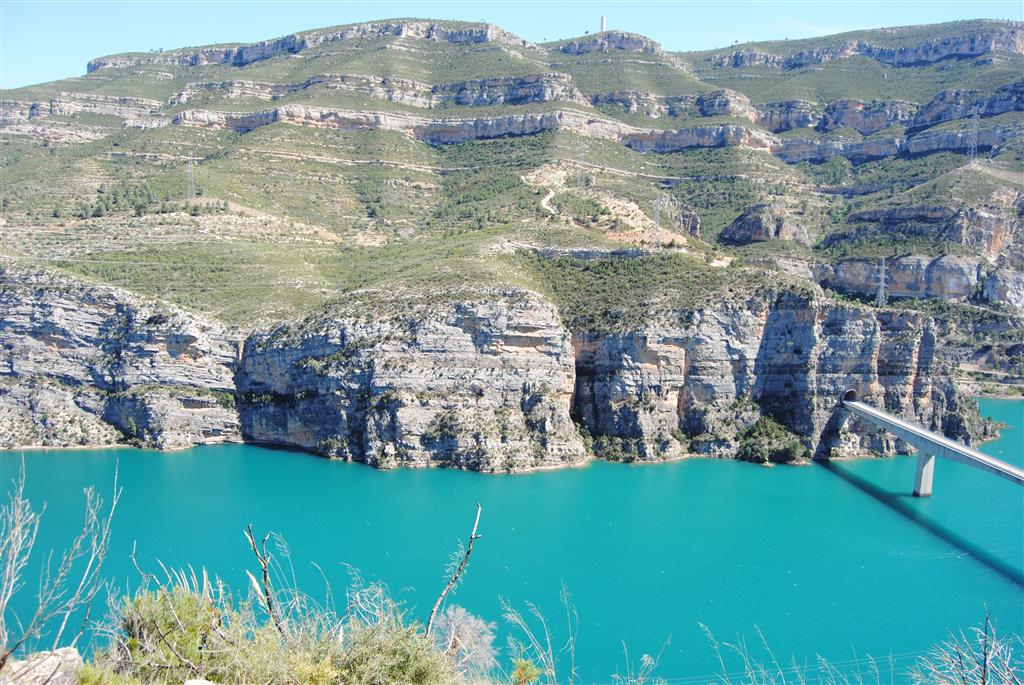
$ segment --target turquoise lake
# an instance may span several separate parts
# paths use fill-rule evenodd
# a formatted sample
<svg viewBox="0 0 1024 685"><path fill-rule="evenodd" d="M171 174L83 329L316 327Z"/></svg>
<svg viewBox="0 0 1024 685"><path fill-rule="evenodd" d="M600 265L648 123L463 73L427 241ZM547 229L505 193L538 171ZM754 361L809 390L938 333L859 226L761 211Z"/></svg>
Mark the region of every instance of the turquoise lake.
<svg viewBox="0 0 1024 685"><path fill-rule="evenodd" d="M38 550L63 547L80 525L84 486L109 494L116 463L124 488L106 571L123 586L138 579L128 557L135 542L141 565L199 566L244 590L253 559L241 532L246 524L282 535L290 545L300 586L315 596L323 592L317 562L338 591L348 582L347 564L383 583L423 621L441 588L448 556L468 534L477 500L483 507L479 539L465 580L452 600L498 624L505 653L500 597L519 607L533 600L551 620L556 638L565 636L558 593L565 583L581 617L577 655L582 682L607 682L624 668L623 639L635 661L642 652L657 652L671 635L657 674L684 682L709 682L719 667L699 624L706 624L723 643L742 638L756 647L759 627L780 661L814 662L816 653L848 665L868 654L894 661L897 683L914 656L954 631L980 623L987 607L1000 631L1024 634L1024 488L957 463L937 462L933 498L913 499L914 457L769 468L736 462L694 459L674 463L634 466L598 462L576 469L501 477L436 469L381 471L295 452L248 445L224 445L167 453L131 449L0 452L3 489L7 492L24 453L29 498L47 505ZM1024 401L980 400L982 412L1012 426L982 451L1024 465ZM31 575L20 606L25 607L35 581Z"/></svg>

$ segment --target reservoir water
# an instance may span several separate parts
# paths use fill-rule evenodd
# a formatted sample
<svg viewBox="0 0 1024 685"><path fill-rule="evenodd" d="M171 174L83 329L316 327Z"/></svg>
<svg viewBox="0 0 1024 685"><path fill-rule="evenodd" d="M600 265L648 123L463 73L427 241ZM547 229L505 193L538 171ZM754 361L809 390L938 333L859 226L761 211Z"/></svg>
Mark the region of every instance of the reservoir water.
<svg viewBox="0 0 1024 685"><path fill-rule="evenodd" d="M282 535L290 545L300 586L316 596L324 585L312 562L323 568L337 590L348 582L346 564L383 583L423 621L442 586L447 558L469 531L476 501L482 504L481 534L464 582L452 600L497 623L503 639L500 598L520 607L532 600L550 618L556 638L564 635L559 593L564 582L580 616L577 657L583 682L606 682L624 669L623 640L635 662L642 652L657 652L670 635L657 673L677 682L708 682L720 668L699 624L705 624L722 643L742 638L756 647L759 628L780 660L813 663L817 654L850 667L869 654L892 661L899 676L916 655L954 631L980 623L987 608L1002 632L1024 633L1024 489L964 465L938 461L932 499L911 498L915 459L908 457L769 469L744 463L697 459L641 467L597 462L582 468L503 477L437 469L381 471L294 452L247 445L224 445L167 453L129 449L3 452L0 456L4 496L24 454L29 498L47 505L38 550L63 547L80 525L84 486L108 495L117 463L124 489L106 570L122 587L138 578L128 558L134 542L141 565L200 566L242 589L253 560L241 532L246 524ZM1018 465L1024 464L1024 401L980 400L982 411L1012 426L981 450ZM35 576L31 574L20 607L26 608Z"/></svg>

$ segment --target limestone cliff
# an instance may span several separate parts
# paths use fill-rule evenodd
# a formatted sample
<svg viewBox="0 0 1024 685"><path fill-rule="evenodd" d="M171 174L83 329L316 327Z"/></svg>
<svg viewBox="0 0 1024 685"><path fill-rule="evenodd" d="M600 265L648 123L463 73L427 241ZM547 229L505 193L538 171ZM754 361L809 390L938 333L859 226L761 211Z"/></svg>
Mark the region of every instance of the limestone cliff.
<svg viewBox="0 0 1024 685"><path fill-rule="evenodd" d="M569 336L560 323L555 308L527 292L496 293L494 299L428 307L393 320L361 321L349 314L322 317L254 336L247 341L238 374L239 407L245 439L299 446L328 456L364 462L378 467L439 465L486 471L513 470L571 464L585 459L584 445L568 414L575 376Z"/></svg>
<svg viewBox="0 0 1024 685"><path fill-rule="evenodd" d="M282 55L296 54L324 44L334 44L363 38L390 39L408 38L455 44L494 43L512 46L528 46L527 42L510 33L490 24L469 24L457 26L450 23L410 20L406 20L367 23L293 34L276 39L243 45L216 46L195 50L178 50L146 54L113 55L92 60L87 64L87 72L91 73L102 69L164 64L168 65L197 66L212 64L224 64L240 66Z"/></svg>
<svg viewBox="0 0 1024 685"><path fill-rule="evenodd" d="M377 466L444 466L493 472L571 465L595 454L606 458L655 460L694 453L725 457L741 455L748 429L764 415L779 423L808 454L891 452L898 447L890 438L862 426L855 433L838 433L831 421L838 396L851 387L873 403L964 441L977 434L976 416L935 361L936 328L929 317L914 312L880 311L836 303L806 290L761 290L744 300L727 300L696 309L661 311L634 329L612 332L568 331L555 306L530 290L512 289L434 302L411 301L393 316L364 315L358 302L339 305L306 320L249 335L239 355L236 338L222 327L169 305L153 304L118 290L5 266L0 327L0 422L5 446L136 443L165 449L235 439L293 446Z"/></svg>
<svg viewBox="0 0 1024 685"><path fill-rule="evenodd" d="M766 413L802 439L811 454L824 455L838 448L842 454L874 452L892 453L897 447L890 437L859 425L856 434L839 434L832 423L833 409L844 388L858 388L872 403L963 440L977 430L977 421L934 361L935 331L929 318L916 313L878 312L784 292L765 294L746 303L726 303L707 310L667 314L636 332L606 336L579 334L573 342L577 348L577 384L573 413L601 448L630 458L647 459L676 456L687 451L723 457L736 457L745 431Z"/></svg>
<svg viewBox="0 0 1024 685"><path fill-rule="evenodd" d="M0 274L0 374L0 447L110 444L127 439L152 447L175 448L239 438L233 399L233 375L237 345L225 328L174 307L153 303L113 288L98 286L4 265Z"/></svg>
<svg viewBox="0 0 1024 685"><path fill-rule="evenodd" d="M760 204L747 207L718 237L722 242L739 245L776 240L795 242L804 245L809 245L813 242L811 231L802 217L783 207L766 204Z"/></svg>

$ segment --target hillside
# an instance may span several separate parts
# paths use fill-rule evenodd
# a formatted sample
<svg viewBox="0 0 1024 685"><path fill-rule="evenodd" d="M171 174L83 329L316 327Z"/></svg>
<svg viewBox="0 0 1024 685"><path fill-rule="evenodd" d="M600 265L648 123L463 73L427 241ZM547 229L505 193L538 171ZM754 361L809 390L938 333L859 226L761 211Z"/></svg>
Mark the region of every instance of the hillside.
<svg viewBox="0 0 1024 685"><path fill-rule="evenodd" d="M82 76L0 93L4 371L0 372L0 421L16 445L129 440L166 447L239 437L285 443L374 463L443 463L487 470L557 464L596 454L617 458L654 458L695 452L734 455L745 432L763 415L778 421L815 454L839 444L826 425L832 394L856 382L883 404L966 439L973 433L950 377L1009 390L1024 377L1021 317L1024 310L1024 23L985 20L864 31L812 39L736 45L708 52L673 54L646 37L614 30L537 46L489 24L396 19L309 31L266 41L97 57ZM888 305L875 307L880 258L886 258ZM79 427L53 426L57 406ZM879 435L859 447L892 451Z"/></svg>

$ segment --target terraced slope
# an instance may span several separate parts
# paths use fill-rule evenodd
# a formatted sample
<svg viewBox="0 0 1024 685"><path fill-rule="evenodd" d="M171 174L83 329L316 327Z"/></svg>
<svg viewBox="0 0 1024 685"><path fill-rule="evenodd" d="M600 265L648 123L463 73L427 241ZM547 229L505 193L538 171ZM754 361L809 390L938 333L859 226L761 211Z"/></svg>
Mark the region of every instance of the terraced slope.
<svg viewBox="0 0 1024 685"><path fill-rule="evenodd" d="M72 292L71 303L94 297L142 312L158 304L207 322L240 347L228 370L254 374L230 393L243 414L232 430L218 413L210 440L238 432L377 463L436 460L476 468L524 468L592 453L649 458L677 454L697 438L702 451L735 453L743 430L764 413L819 451L827 400L822 388L854 379L824 380L824 358L856 359L851 336L878 346L898 329L915 340L918 371L944 377L959 368L962 381L1016 383L1024 373L1020 330L1024 299L1024 24L983 20L746 45L699 53L671 53L646 37L615 30L537 45L485 24L399 19L309 31L266 41L98 57L83 76L0 93L0 151L4 306L62 329L50 294ZM519 341L545 351L548 392L522 368L507 378L499 397L467 395L423 415L368 409L364 395L394 392L432 407L434 389L366 372L429 348L414 320L463 330L486 360L492 337L503 368L514 368ZM120 430L83 432L167 445L197 439L194 422L188 439L163 439L168 422L124 399L140 384L118 371L53 374L68 343L45 344L33 369L1 372L14 389L0 396L0 419L61 441L39 427L40 384ZM778 404L765 367L738 370L780 342L764 317L818 317L818 328L790 346L815 352L796 397L814 414ZM888 381L881 367L856 372L892 408L969 435L954 390ZM696 356L734 356L735 386L680 393L690 365L670 351L645 352L656 338ZM476 403L518 408L516 455L501 447L501 436L467 428ZM294 344L331 360L315 374L266 367L262 349L281 349L291 365ZM740 326L756 340L709 353L701 316ZM327 386L363 389L340 405L321 403L295 417L296 393L324 393ZM641 374L616 386L578 384L589 372L616 373L631 358ZM9 350L51 334L26 324L0 328ZM364 432L308 433L304 422L325 413ZM870 321L876 332L830 336L828 320L843 330ZM884 257L889 306L873 305ZM412 431L365 433L385 416ZM102 349L136 349L90 333ZM488 365L464 356L466 379ZM161 390L160 412L181 395ZM128 430L127 416L156 432ZM197 380L162 383L202 390ZM481 445L501 458L479 460ZM537 341L520 330L547 330Z"/></svg>

